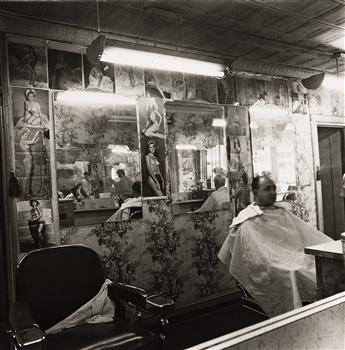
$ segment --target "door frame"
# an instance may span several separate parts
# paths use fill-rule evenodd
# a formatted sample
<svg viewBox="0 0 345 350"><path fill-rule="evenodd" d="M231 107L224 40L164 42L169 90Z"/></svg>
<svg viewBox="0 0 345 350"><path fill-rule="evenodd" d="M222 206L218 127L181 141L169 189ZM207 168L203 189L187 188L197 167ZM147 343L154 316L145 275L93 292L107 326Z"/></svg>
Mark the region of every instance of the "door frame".
<svg viewBox="0 0 345 350"><path fill-rule="evenodd" d="M318 135L318 127L333 128L345 128L345 117L338 117L319 115L311 115L311 123L312 141L313 155L314 173L316 204L317 222L317 226L320 231L324 232L324 220L323 211L322 192L322 188L321 181L316 180L316 176L317 168L320 167L320 157Z"/></svg>

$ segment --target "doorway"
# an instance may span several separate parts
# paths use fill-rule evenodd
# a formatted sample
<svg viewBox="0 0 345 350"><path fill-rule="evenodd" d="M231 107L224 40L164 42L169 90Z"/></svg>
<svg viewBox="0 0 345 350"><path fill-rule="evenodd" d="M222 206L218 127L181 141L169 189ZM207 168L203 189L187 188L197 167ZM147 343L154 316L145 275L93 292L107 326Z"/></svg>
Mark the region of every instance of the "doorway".
<svg viewBox="0 0 345 350"><path fill-rule="evenodd" d="M345 137L344 128L326 127L318 127L318 137L320 160L320 174L322 189L323 217L324 219L324 232L330 237L336 240L340 239L340 233L345 231L345 221L344 198L340 196L342 185L342 178L345 171L345 150L344 146L345 142Z"/></svg>

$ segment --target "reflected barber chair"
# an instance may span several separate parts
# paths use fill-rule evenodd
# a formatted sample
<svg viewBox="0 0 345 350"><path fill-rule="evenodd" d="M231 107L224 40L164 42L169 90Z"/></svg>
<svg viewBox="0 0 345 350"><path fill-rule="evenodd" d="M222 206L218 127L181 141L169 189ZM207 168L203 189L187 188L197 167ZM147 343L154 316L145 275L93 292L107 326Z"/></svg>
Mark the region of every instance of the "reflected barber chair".
<svg viewBox="0 0 345 350"><path fill-rule="evenodd" d="M99 291L104 282L103 271L99 257L92 249L82 245L72 245L40 249L29 253L23 257L17 268L17 302L11 306L9 317L9 333L14 349L76 350L87 349L149 350L160 349L165 336L165 328L167 324L166 316L173 312L174 305L173 301L148 293L143 289L115 282L108 286L108 294L115 304L115 313L114 322L93 324L84 324L69 328L54 334L45 334L44 331L67 317L95 296ZM135 305L139 317L143 311L157 316L160 322L155 332L142 328L129 326L127 304Z"/></svg>

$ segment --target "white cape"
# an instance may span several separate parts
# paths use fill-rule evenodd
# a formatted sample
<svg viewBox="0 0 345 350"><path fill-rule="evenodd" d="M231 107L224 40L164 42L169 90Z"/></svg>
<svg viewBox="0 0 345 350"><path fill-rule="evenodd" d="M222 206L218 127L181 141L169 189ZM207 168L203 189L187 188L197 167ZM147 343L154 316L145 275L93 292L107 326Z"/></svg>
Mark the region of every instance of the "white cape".
<svg viewBox="0 0 345 350"><path fill-rule="evenodd" d="M252 296L268 316L272 317L302 306L302 301L315 301L316 289L316 278L314 257L304 253L304 247L323 243L333 240L327 236L306 223L284 208L277 208L273 210L263 210L252 204L241 212L230 227L230 231L218 255L219 259L229 267L229 271L234 277Z"/></svg>

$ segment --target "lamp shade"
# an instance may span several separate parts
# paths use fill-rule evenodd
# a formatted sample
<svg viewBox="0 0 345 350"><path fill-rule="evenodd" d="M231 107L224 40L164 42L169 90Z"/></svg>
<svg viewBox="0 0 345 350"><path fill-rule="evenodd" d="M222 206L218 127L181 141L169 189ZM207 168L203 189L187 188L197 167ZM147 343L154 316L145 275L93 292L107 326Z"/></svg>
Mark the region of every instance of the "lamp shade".
<svg viewBox="0 0 345 350"><path fill-rule="evenodd" d="M146 68L180 72L192 74L211 76L221 78L225 75L226 65L221 63L210 62L192 58L190 58L191 54L185 54L186 57L182 57L183 53L179 51L164 48L160 48L138 44L133 44L105 38L105 36L100 35L89 46L86 51L88 59L93 65L100 61L111 62L116 64L134 66Z"/></svg>
<svg viewBox="0 0 345 350"><path fill-rule="evenodd" d="M303 85L305 88L314 90L319 88L324 80L325 74L324 72L319 74L310 76L311 77L306 78L301 81Z"/></svg>

